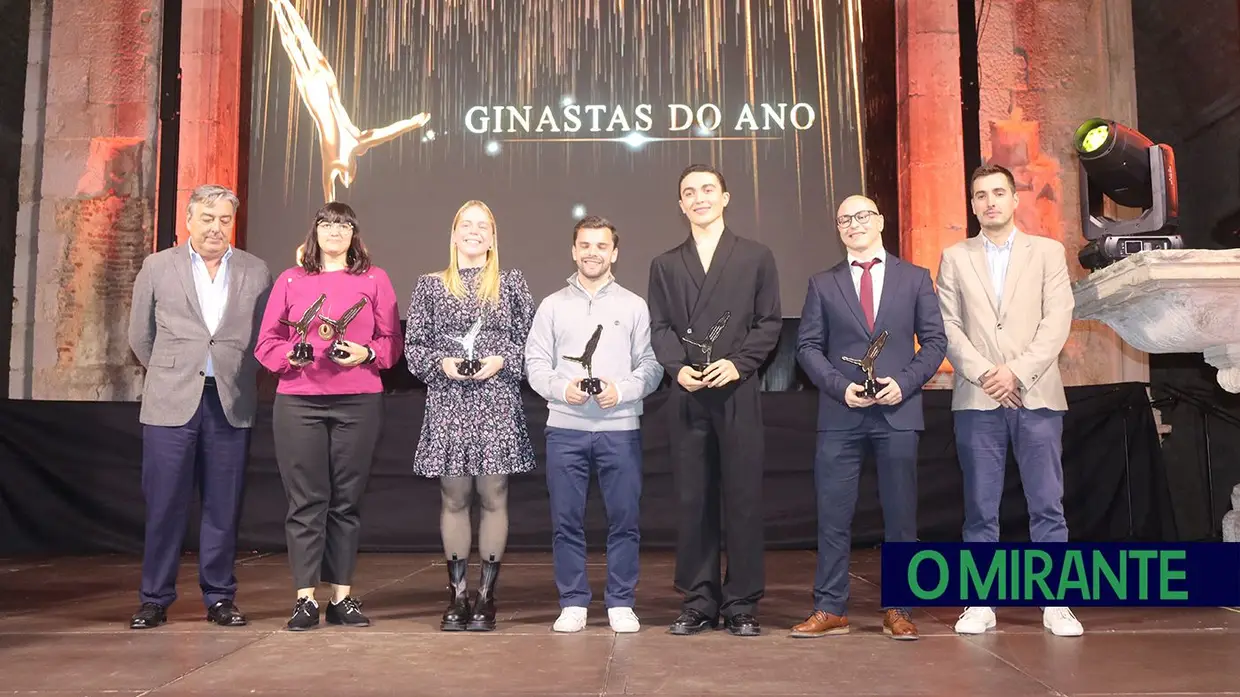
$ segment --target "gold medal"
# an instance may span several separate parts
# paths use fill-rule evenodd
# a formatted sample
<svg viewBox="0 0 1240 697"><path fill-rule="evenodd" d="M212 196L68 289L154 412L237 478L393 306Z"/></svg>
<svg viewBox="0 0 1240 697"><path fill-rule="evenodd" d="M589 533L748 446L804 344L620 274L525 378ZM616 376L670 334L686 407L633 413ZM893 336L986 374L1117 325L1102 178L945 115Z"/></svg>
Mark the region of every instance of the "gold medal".
<svg viewBox="0 0 1240 697"><path fill-rule="evenodd" d="M334 337L335 333L334 329L328 323L321 323L318 331L320 338L325 341L329 341Z"/></svg>

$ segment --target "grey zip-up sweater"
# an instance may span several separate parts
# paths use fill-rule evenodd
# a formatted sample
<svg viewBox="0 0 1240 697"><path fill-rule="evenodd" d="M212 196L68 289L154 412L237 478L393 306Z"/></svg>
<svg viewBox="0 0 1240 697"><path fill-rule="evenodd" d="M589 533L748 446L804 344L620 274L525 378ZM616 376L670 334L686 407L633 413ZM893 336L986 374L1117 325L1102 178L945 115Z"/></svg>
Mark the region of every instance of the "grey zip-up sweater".
<svg viewBox="0 0 1240 697"><path fill-rule="evenodd" d="M610 280L590 296L573 273L565 287L543 300L535 315L525 348L527 379L532 388L549 402L548 426L594 432L638 429L643 408L642 400L658 387L664 372L651 347L649 309L644 299ZM570 405L564 397L571 381L587 376L584 367L575 362L564 360L563 356L580 356L594 331L600 323L603 328L592 362L593 376L616 385L620 401L610 409L603 409L592 396L584 405Z"/></svg>

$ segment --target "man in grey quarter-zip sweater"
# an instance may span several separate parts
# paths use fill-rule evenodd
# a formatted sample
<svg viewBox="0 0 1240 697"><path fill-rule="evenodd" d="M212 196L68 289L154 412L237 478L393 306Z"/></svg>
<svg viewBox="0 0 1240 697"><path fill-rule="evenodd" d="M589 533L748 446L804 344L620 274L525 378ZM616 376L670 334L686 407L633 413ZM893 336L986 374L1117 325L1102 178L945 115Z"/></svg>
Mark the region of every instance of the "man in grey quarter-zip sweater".
<svg viewBox="0 0 1240 697"><path fill-rule="evenodd" d="M591 594L586 573L586 547L584 520L591 471L597 471L609 523L605 599L611 627L616 632L637 632L641 626L633 611L634 591L639 575L639 504L642 480L642 454L640 426L644 398L657 388L664 373L651 348L649 310L644 299L619 285L610 272L617 257L618 235L613 224L594 215L579 220L573 231L572 256L578 268L566 287L544 299L536 313L525 349L528 380L532 388L548 401L549 413L546 432L547 478L553 524L553 564L562 612L552 628L559 632L577 632L585 627ZM565 357L584 358L596 329L600 332L590 360L592 377L599 379L599 393L591 395L584 364Z"/></svg>

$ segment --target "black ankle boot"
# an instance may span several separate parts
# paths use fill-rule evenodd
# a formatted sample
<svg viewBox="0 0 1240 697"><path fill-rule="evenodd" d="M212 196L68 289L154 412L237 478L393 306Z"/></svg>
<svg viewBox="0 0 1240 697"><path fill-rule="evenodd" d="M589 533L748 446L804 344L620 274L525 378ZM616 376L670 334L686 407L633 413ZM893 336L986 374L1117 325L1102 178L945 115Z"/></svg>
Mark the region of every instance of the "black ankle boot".
<svg viewBox="0 0 1240 697"><path fill-rule="evenodd" d="M500 562L484 561L481 564L481 577L477 600L468 627L468 631L489 631L494 630L496 625L495 618L494 590L500 567Z"/></svg>
<svg viewBox="0 0 1240 697"><path fill-rule="evenodd" d="M454 559L447 562L449 581L449 606L444 613L441 622L441 631L465 631L471 615L471 610L467 590L466 579L468 559Z"/></svg>

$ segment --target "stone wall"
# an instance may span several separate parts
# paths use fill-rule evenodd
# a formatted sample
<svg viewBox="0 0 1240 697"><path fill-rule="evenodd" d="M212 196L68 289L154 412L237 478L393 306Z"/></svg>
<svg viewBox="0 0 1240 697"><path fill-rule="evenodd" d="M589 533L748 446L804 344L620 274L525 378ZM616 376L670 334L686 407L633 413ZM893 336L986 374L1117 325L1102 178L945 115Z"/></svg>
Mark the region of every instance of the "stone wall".
<svg viewBox="0 0 1240 697"><path fill-rule="evenodd" d="M980 122L983 161L1006 165L1016 176L1020 201L1016 224L1027 232L1051 237L1065 243L1073 281L1088 275L1076 258L1085 242L1081 228L1077 163L1072 141L1075 130L1086 119L1101 115L1137 128L1136 97L1131 0L976 0L979 34ZM1059 361L1066 385L1106 384L1127 381L1149 381L1148 357L1123 343L1109 328L1098 322L1077 322Z"/></svg>
<svg viewBox="0 0 1240 697"><path fill-rule="evenodd" d="M5 5L4 21L0 23L0 95L12 95L7 99L0 100L0 364L8 364L13 305L13 261L15 248L24 106L20 95L24 94L28 69L27 51L30 43L30 21L31 1L11 2ZM8 374L0 371L0 394L7 393Z"/></svg>
<svg viewBox="0 0 1240 697"><path fill-rule="evenodd" d="M155 147L158 122L160 3L149 0L33 0L23 134L14 287L14 316L9 397L74 400L126 400L138 398L141 372L125 340L132 282L143 258L152 251L156 172Z"/></svg>
<svg viewBox="0 0 1240 697"><path fill-rule="evenodd" d="M208 183L222 185L243 192L243 168L249 164L240 149L243 112L248 115L250 83L242 73L244 62L242 55L247 3L242 0L183 0L181 60L182 81L177 211L185 211L193 188ZM188 235L184 226L178 224L177 243L183 243ZM265 1L258 6L265 12Z"/></svg>

